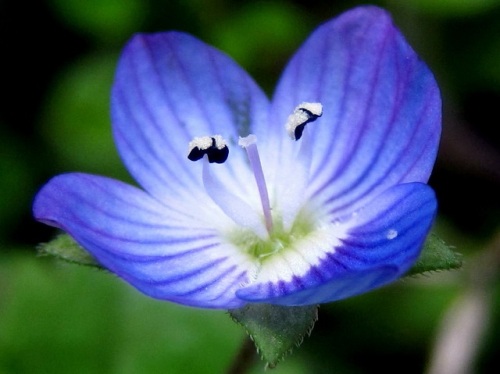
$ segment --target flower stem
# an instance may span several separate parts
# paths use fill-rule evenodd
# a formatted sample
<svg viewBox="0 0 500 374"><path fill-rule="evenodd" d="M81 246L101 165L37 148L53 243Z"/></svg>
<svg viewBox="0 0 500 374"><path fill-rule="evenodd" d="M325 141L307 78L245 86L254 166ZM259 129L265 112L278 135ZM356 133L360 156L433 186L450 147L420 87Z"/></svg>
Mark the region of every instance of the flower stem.
<svg viewBox="0 0 500 374"><path fill-rule="evenodd" d="M251 368L256 359L255 348L254 344L248 336L245 336L244 340L241 345L240 350L239 350L227 372L227 374L244 374L248 372Z"/></svg>

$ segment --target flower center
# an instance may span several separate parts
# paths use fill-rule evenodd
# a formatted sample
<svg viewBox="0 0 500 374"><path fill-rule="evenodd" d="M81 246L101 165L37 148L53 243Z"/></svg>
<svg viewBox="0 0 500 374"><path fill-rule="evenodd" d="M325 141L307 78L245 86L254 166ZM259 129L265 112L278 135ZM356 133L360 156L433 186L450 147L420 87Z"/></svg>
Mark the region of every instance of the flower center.
<svg viewBox="0 0 500 374"><path fill-rule="evenodd" d="M263 239L250 230L240 229L231 231L227 236L227 240L241 250L262 263L270 256L289 248L295 243L309 234L314 230L314 219L302 211L297 217L291 229L289 230L285 229L281 219L276 219L272 230L269 234L269 238Z"/></svg>
<svg viewBox="0 0 500 374"><path fill-rule="evenodd" d="M314 230L315 226L313 216L304 208L300 198L307 184L311 155L311 148L310 139L306 136L302 139L302 143L296 159L302 164L299 171L295 182L287 188L286 196L297 197L282 203L277 211L271 207L268 191L257 146L257 139L255 135L251 134L245 137L240 137L238 144L246 150L251 170L254 176L261 203L261 215L257 212L245 201L226 188L218 179L213 177L210 168L209 163L224 163L228 156L229 150L225 141L220 135L206 136L193 139L189 144L188 158L193 161L203 159L203 183L208 194L224 213L238 225L237 229L231 231L227 236L228 241L260 261L291 246L294 242L305 237ZM305 126L322 115L322 106L318 103L303 103L296 107L294 111L288 118L286 125L286 129L290 137L296 141L302 138Z"/></svg>

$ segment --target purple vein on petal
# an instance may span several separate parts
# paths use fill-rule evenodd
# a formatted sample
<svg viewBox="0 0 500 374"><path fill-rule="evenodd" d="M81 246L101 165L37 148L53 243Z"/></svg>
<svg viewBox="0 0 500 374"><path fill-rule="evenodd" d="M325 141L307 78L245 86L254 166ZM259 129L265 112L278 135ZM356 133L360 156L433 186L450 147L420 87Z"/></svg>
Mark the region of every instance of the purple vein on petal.
<svg viewBox="0 0 500 374"><path fill-rule="evenodd" d="M150 106L151 102L144 95L146 88L141 87L141 83L145 79L139 75L140 68L133 68L132 73L135 85L139 89L134 92L134 96L126 95L123 88L118 91L115 90L116 99L120 99L124 102L120 106L121 111L126 111L124 117L134 122L135 135L141 139L143 144L149 144L148 149L152 157L157 161L158 165L153 165L144 159L134 144L139 144L135 138L131 141L125 141L130 150L135 153L136 157L142 160L144 167L150 169L149 173L161 178L163 184L168 184L165 171L169 171L169 175L175 175L179 173L186 174L189 170L179 170L179 168L175 168L184 155L174 151L169 153L171 157L167 158L162 156L157 149L161 144L165 147L173 147L170 139L167 135L171 130L167 125L161 126L158 121L161 119L155 118L154 111ZM148 69L151 69L156 77L155 89L162 85L154 62L154 58L150 57L148 63ZM177 183L174 184L170 183L168 188L176 187L178 192L190 187L183 178L177 178ZM125 134L123 126L115 126L115 131L123 140L131 138L130 134ZM162 97L162 103L170 105L170 115L176 118L176 112L171 110L171 104L168 103L169 96L165 94ZM176 140L184 139L186 143L190 140L186 135L183 136L177 132L182 127L176 126ZM138 111L131 109L138 106L143 109L142 116L146 116L146 118L137 118ZM136 59L131 59L127 62L134 66L138 66ZM144 119L152 125L150 126L142 126ZM144 43L144 51L148 50L148 44ZM172 155L176 159L176 163L171 160ZM129 100L139 99L140 103ZM153 129L154 134L150 133ZM154 167L155 171L150 170ZM191 172L191 179L193 179Z"/></svg>
<svg viewBox="0 0 500 374"><path fill-rule="evenodd" d="M329 105L338 106L338 115L334 116L334 123L322 124L324 126L328 126L328 130L332 132L331 139L339 139L338 133L341 128L340 124L347 122L346 117L348 113L347 106L349 96L345 94L350 92L349 83L353 75L355 51L352 47L347 50L341 51L346 53L346 63L339 69L343 80L340 82L330 80L334 77L338 79L338 75L332 75L329 81L321 80L318 86L322 88L318 91L318 100L329 97L325 93L326 90L336 86L341 86L339 92L343 93L340 97L340 102L333 103L323 102L325 114L332 109ZM322 174L326 172L330 169L341 169L335 162L331 163L332 159L331 152L323 152L323 157L316 163L316 168L312 167L311 180L316 179L318 174ZM337 53L330 53L330 46L336 42L330 39L337 38L336 34L332 32L328 35L324 36L323 41L324 45L321 49L322 55L318 60L325 61L338 58ZM371 29L371 25L367 24L363 30L362 34L366 34ZM315 130L313 137L320 136L319 132ZM350 156L349 154L344 154L343 157L348 160ZM324 79L329 79L328 74ZM330 145L335 149L335 144ZM324 74L316 74L321 77ZM303 57L302 61L308 60ZM335 172L330 170L329 173Z"/></svg>
<svg viewBox="0 0 500 374"><path fill-rule="evenodd" d="M355 50L353 48L349 48L345 53L347 53L347 62L341 69L343 72L340 92L342 92L340 103L336 103L339 107L338 111L339 115L336 116L336 121L330 125L333 133L332 138L337 139L340 128L340 124L346 121L348 97L345 93L348 92L350 78L353 74L354 62L354 54ZM330 38L333 38L333 32L331 37L329 38L324 37L325 45L322 49L322 55L321 61L325 61L325 66L328 56L335 58L337 54L329 54L329 49L328 47L331 43ZM325 90L327 90L328 86L332 86L335 84L339 84L339 82L326 82L323 84L319 83L320 90L319 93L319 97L325 97ZM328 167L329 163L329 152L323 152L324 156L318 165L324 165L316 170L320 171L322 167ZM370 30L371 25L367 24L362 34L366 34ZM311 179L315 178L316 171L312 171ZM333 148L336 144L332 144Z"/></svg>
<svg viewBox="0 0 500 374"><path fill-rule="evenodd" d="M210 307L217 307L217 305L229 307L236 307L242 302L237 302L234 294L241 284L247 283L248 279L246 270L241 272L236 275L234 273L239 267L235 265L225 268L219 268L213 269L214 265L206 271L194 273L192 277L173 279L173 282L165 282L151 283L151 281L142 281L130 278L129 281L145 292L155 297L161 298L187 305Z"/></svg>
<svg viewBox="0 0 500 374"><path fill-rule="evenodd" d="M193 288L187 287L183 290L176 290L171 293L172 296L176 298L184 298L193 300L197 299L204 298L207 292L213 293L212 287L216 286L224 279L229 278L231 281L225 284L222 290L212 295L211 300L216 300L220 298L222 299L233 294L235 289L237 289L241 283L246 281L246 272L242 272L235 276L234 273L238 268L238 266L234 265L219 272L215 272L213 276L205 280L200 285L193 282L189 282L195 287ZM173 285L169 282L162 284L161 282L155 285L159 287L168 286L172 287Z"/></svg>
<svg viewBox="0 0 500 374"><path fill-rule="evenodd" d="M200 285L198 285L194 288L186 292L176 294L179 296L192 296L199 293L203 293L208 288L220 282L220 280L229 276L233 274L238 268L235 264L224 271L225 272L215 274L211 279Z"/></svg>
<svg viewBox="0 0 500 374"><path fill-rule="evenodd" d="M373 72L372 81L369 87L377 87L377 83L380 78L380 74L379 76L381 66L380 61L383 57L383 53L387 44L389 37L387 34L382 44L383 44L377 57L377 68ZM365 107L363 108L363 112L362 119L359 121L362 123L370 123L370 117L369 119L370 110L373 109L372 103L373 103L376 91L372 90L367 97L365 103ZM358 148L361 141L369 132L369 128L366 126L359 126L357 136L355 136L355 140L350 149L356 150ZM339 165L337 171L337 175L332 176L334 179L346 169L349 168L348 164L352 164L353 159L348 155L344 155L344 163ZM369 166L364 168L364 172L367 172ZM388 131L386 128L386 134ZM379 147L380 150L380 144Z"/></svg>
<svg viewBox="0 0 500 374"><path fill-rule="evenodd" d="M221 94L224 93L225 103L230 112L231 116L230 122L234 131L232 134L227 133L223 135L226 136L233 146L237 144L238 135L248 135L239 133L238 123L235 118L234 108L231 108L229 101L231 98L232 93L225 93L230 87L226 87L223 83L224 77L227 73L225 64L220 65L218 61L215 59L212 51L207 50L207 60L210 64L214 73L213 76ZM241 177L242 172L241 165L234 162L236 156L242 154L237 152L232 152L231 157L232 162L227 163L229 167L227 167L224 177L228 177L238 181ZM219 109L213 108L214 113L206 113L209 117L210 130L212 134L219 134L221 130L214 121L213 119L215 112ZM249 93L248 81L245 78L245 87L248 100L251 96ZM251 104L247 102L247 106ZM248 119L251 123L251 118ZM216 89L213 86L212 89Z"/></svg>
<svg viewBox="0 0 500 374"><path fill-rule="evenodd" d="M115 248L106 251L118 258L122 255L124 259L136 259L144 257L161 258L175 258L203 250L207 250L218 245L220 240L213 234L202 236L188 236L183 238L171 239L158 239L154 240L141 238L134 239L130 238L125 238L116 234L112 234L107 230L99 229L94 226L91 226L84 221L79 219L77 215L69 216L73 222L77 224L79 228L85 229L99 236L100 242L101 243L100 248L104 249L102 241L104 239L108 239L113 241L113 246L116 246L119 242L121 245L137 243L138 244L152 246L159 246L174 245L178 246L175 254L155 255L150 255L146 254L142 255L135 255L121 251ZM189 249L180 250L180 244L185 245L189 245ZM200 241L204 243L202 248L201 243L196 245L195 249L191 249L195 243ZM212 244L209 240L213 241Z"/></svg>
<svg viewBox="0 0 500 374"><path fill-rule="evenodd" d="M393 211L394 207L400 206L409 198L405 195L403 195L393 202L388 205L383 210L381 209L377 212L377 216L372 218L372 219L367 221L362 225L356 227L357 230L362 229L368 229L369 233L373 223L377 221L378 217L386 215L389 216L392 211ZM415 212L421 211L421 208L432 202L432 199L424 202L422 201L420 205L410 210L405 210L405 214L408 216ZM392 222L388 219L386 223L387 225L392 224ZM376 230L372 232L377 232Z"/></svg>
<svg viewBox="0 0 500 374"><path fill-rule="evenodd" d="M233 277L232 281L230 282L224 287L219 290L219 292L215 293L210 297L209 301L213 301L218 303L218 304L226 306L226 308L233 308L241 306L243 303L243 301L237 301L234 294L235 290L248 281L247 273L248 272L244 271ZM200 301L204 301L205 299L204 295L198 295L183 296L173 295L169 297L169 300L175 302L187 305L198 306ZM231 305L227 305L229 299L232 304Z"/></svg>
<svg viewBox="0 0 500 374"><path fill-rule="evenodd" d="M174 123L181 124L183 120L179 116L169 94L169 91L163 81L160 71L164 67L158 66L159 59L154 56L150 43L144 43L144 48L149 58L149 64L155 79L156 92L161 92L161 102L169 108L169 113L172 117ZM175 136L167 136L172 134L166 132L167 129L158 124L166 119L158 118L154 115L156 111L150 107L150 101L145 98L142 93L140 96L150 118L154 128L157 130L155 135L160 136L165 144L173 145L179 142L179 137L185 141L191 140L192 135L188 133L183 126L175 126ZM134 78L136 82L136 86L140 87L143 77L139 75L139 69L134 69ZM146 91L147 95L152 95ZM147 90L145 88L141 91ZM178 141L171 141L174 139Z"/></svg>
<svg viewBox="0 0 500 374"><path fill-rule="evenodd" d="M401 254L397 251L386 250L385 252L381 252L379 248L382 248L387 242L387 238L378 230L372 230L372 223L378 219L374 218L366 222L361 226L357 226L355 234L346 238L342 238L341 241L344 245L336 248L336 255L345 259L349 259L349 263L353 264L352 260L356 260L358 263L372 265L379 263L384 263L389 264ZM428 216L427 208L434 205L433 201L429 200L418 206L416 206L412 209L405 212L407 216L412 217L412 219L404 223L398 222L398 237L404 236L414 228L416 223ZM405 246L410 248L416 246L422 242L422 237L418 236L411 240L405 239ZM404 200L404 198L394 202L388 210L392 207L397 206ZM380 212L379 217L387 213ZM393 224L388 222L388 228ZM374 240L377 236L379 238Z"/></svg>
<svg viewBox="0 0 500 374"><path fill-rule="evenodd" d="M176 283L184 282L187 280L195 278L199 278L205 273L210 272L213 268L218 266L227 261L227 258L221 257L207 263L205 263L194 269L184 272L180 272L176 274L172 275L167 278L163 278L158 280L150 280L139 278L137 279L150 285L163 286L172 285ZM216 274L214 278L200 286L195 289L200 289L208 286L212 284L217 280L224 277L228 270L221 274ZM228 269L234 269L236 268L235 264Z"/></svg>
<svg viewBox="0 0 500 374"><path fill-rule="evenodd" d="M183 143L187 144L192 139L182 126L177 126L173 127L174 123L182 123L182 119L178 117L178 114L162 81L160 73L158 71L157 62L151 52L151 48L149 44L145 44L145 48L150 56L150 65L156 78L156 89L161 91L162 104L168 107L169 115L174 119L172 124L165 123L166 119L157 118L154 109L150 107L152 101L145 98L144 94L152 95L146 92L146 88L140 90L136 93L140 98L146 113L152 126L150 128L156 131L148 136L143 130L138 133L151 145L150 149L164 170L169 170L169 175L180 172L187 174L191 177L191 183L197 179L194 176L194 170L187 168L179 168L175 165L182 165L186 157L185 153L176 151L177 149L176 144ZM162 157L156 147L160 146L165 147L171 147L174 151L169 153L169 158ZM140 82L144 79L138 74L140 69L134 69L134 78L136 81L136 86L140 88ZM178 189L189 188L190 184L179 178L178 185ZM140 128L140 122L136 120L136 128ZM132 116L133 112L128 114Z"/></svg>
<svg viewBox="0 0 500 374"><path fill-rule="evenodd" d="M379 186L384 186L384 182L388 181L393 170L396 169L398 163L405 159L407 155L412 154L408 150L413 147L413 139L408 137L404 146L402 146L397 156L393 158L391 164L387 165L383 171L376 168L382 152L383 142L379 147L375 160L372 164L368 166L352 185L336 192L335 195L331 195L328 199L324 201L325 206L335 202L335 200L342 196L343 200L342 204L333 206L329 211L330 214L344 211L344 209L352 207L354 202L359 201L363 201L367 197ZM418 165L421 158L426 155L427 148L436 146L431 142L435 137L435 133L429 133L424 147L420 149L420 155L414 161L405 173L401 173L396 180L390 180L391 184L397 184L405 182L407 177L412 171L414 166ZM419 120L415 125L415 129L414 133L418 132L422 124L429 106L425 104L422 109L423 113L418 116ZM377 169L377 178L366 183L367 178L373 169ZM320 194L323 189L327 187L326 183L321 190L312 191L310 196ZM331 178L328 183L332 183L335 178ZM361 191L358 190L361 185ZM351 195L349 199L345 198Z"/></svg>
<svg viewBox="0 0 500 374"><path fill-rule="evenodd" d="M135 159L140 160L143 169L148 169L149 178L152 176L159 180L153 182L155 186L161 185L168 186L170 190L175 190L178 194L186 193L186 190L193 187L182 178L177 178L175 183L169 182L167 175L179 175L175 173L179 168L173 169L170 165L174 166L176 163L159 155L152 145L159 140L152 142L146 136L143 130L139 130L141 121L135 118L134 112L131 112L130 105L123 104L121 111L127 111L127 117L130 124L131 120L135 123L134 128L138 130L133 132L137 138L132 139L130 133L131 127L127 127L128 134L124 133L121 127L115 126L115 136L118 142L127 147L122 153L126 151L128 158L133 154ZM152 193L153 196L157 196L156 191L151 188L152 182L149 183L135 173L132 166L132 173L148 192ZM149 159L145 158L144 152L146 148L140 144L148 144L148 151L155 162L151 163ZM122 94L121 90L119 93L115 93L115 97ZM166 201L159 196L159 201ZM136 141L140 138L141 142Z"/></svg>
<svg viewBox="0 0 500 374"><path fill-rule="evenodd" d="M181 242L144 243L141 241L126 241L103 233L92 228L88 229L99 235L101 240L98 242L88 239L84 240L87 244L86 248L97 248L104 253L117 260L130 261L140 263L145 263L176 259L180 259L183 257L215 249L220 243L196 243L196 242L205 238L196 238L192 240L188 240ZM151 255L147 254L141 255L132 254L125 252L117 251L114 246L110 247L104 244L102 240L104 237L113 240L113 245L116 245L122 242L143 244L144 249L148 245L155 246L160 245L169 245L190 244L190 249L185 249L174 254L156 255ZM75 220L82 227L87 227L84 224ZM193 248L194 244L197 247Z"/></svg>
<svg viewBox="0 0 500 374"><path fill-rule="evenodd" d="M342 163L336 164L332 164L331 166L335 167L335 172L331 174L331 178L318 189L323 189L334 180L337 180L342 173L346 170L348 166L353 160L350 152L343 155L343 159ZM369 111L372 107L371 104L374 98L375 93L372 89L368 94L367 98L364 101L364 105L362 118L357 122L361 123L369 123ZM377 59L378 62L376 67L373 71L372 82L369 86L374 88L376 86L376 82L379 78L380 68L380 61L383 56L384 48L379 48ZM350 148L354 154L362 137L362 136L367 130L366 126L357 126L358 130L354 143L350 143ZM321 161L318 165L329 165L331 157L328 153L325 153ZM334 127L336 130L339 126L337 125L348 120L344 117L348 111L343 110L338 122ZM324 173L325 171L318 168L311 178L316 178L319 173ZM382 44L386 45L389 36L385 34L384 43ZM343 96L343 104L347 101L345 93ZM349 74L346 78L346 85L350 78ZM353 66L354 64L351 60L348 66ZM346 87L343 92L350 92ZM350 59L352 59L352 55L350 52Z"/></svg>
<svg viewBox="0 0 500 374"><path fill-rule="evenodd" d="M374 166L380 164L383 153L384 142L379 142L377 150L374 155L375 158L373 163L365 165L364 170L355 181L341 190L337 190L334 195L330 196L328 201L332 201L341 195L345 200L345 196L350 194L351 198L340 206L334 208L340 210L344 207L349 206L353 201L360 200L373 190L374 186L381 185L384 179L388 178L401 160L413 156L415 152L406 152L415 140L411 137L407 137L406 142L402 147L398 145L399 151L399 156L392 157L391 164L381 166L386 171L382 172ZM388 126L385 127L383 138L387 138L394 126L400 118L403 108L398 104L402 101L401 88L408 84L406 81L409 75L401 72L401 66L395 68L399 73L399 77L391 116L387 122ZM426 101L420 109L420 113L416 113L417 121L414 125L413 133L418 133L422 125L423 119L427 116L427 112L431 106L430 101L437 98L430 94ZM323 182L320 186L316 186L309 196L319 194L331 183L340 178L339 174L348 166L344 165L338 169L336 173L327 180ZM407 171L400 175L398 180L390 181L393 183L403 182L404 177L414 170L412 170L415 163L413 162L409 167ZM425 141L425 149L431 146L435 146L432 141L437 137L434 131ZM373 169L377 169L378 178L375 181L367 179L369 174L375 175ZM392 58L390 61L399 65L400 59ZM419 160L423 155L422 146L416 151L420 151ZM363 130L357 137L358 143L362 137ZM352 188L353 185L357 187L361 187L364 191L355 192L360 188ZM325 173L325 170L317 170L316 174ZM418 64L411 69L420 68ZM328 162L324 158L322 162ZM365 122L366 120L366 109L365 111ZM363 195L358 196L359 192Z"/></svg>
<svg viewBox="0 0 500 374"><path fill-rule="evenodd" d="M168 215L174 214L178 215L176 221L179 221L180 216L186 217L186 219L191 218L190 213L192 212L187 212L186 209L182 210L174 208L176 207L171 206L164 201L158 201L159 206L164 209L168 208ZM180 230L184 229L192 231L194 229L199 229L195 225L197 221L191 221L189 227L184 225L178 226L173 226L170 221L168 227L173 229ZM131 200L126 200L115 195L113 198L126 204L131 207L142 208L142 207L133 204ZM87 178L87 182L92 185L97 189L105 193L107 192L104 187L94 182L91 178ZM96 205L94 205L97 211L101 211L102 213L112 217L111 213L104 210L102 210ZM93 205L92 200L88 200L89 205ZM73 192L69 189L66 193L70 194ZM161 214L155 211L154 214L159 216ZM162 217L166 213L165 211L161 213ZM136 224L136 221L133 222Z"/></svg>
<svg viewBox="0 0 500 374"><path fill-rule="evenodd" d="M275 96L275 108L282 117L293 99L321 101L325 108L323 118L311 135L316 143L318 152L312 163L310 183L307 198L316 197L317 189L323 189L317 199L320 205L334 194L331 205L332 211L336 205L346 208L355 202L359 208L385 189L398 182L426 181L431 168L437 138L439 95L431 74L403 39L388 16L378 9L373 9L357 10L320 28L298 52L287 68ZM367 140L373 137L366 134L369 129L375 131L376 143L371 146ZM320 60L332 67L329 72L321 70ZM404 163L394 164L394 158L401 152ZM374 79L379 79L378 87L367 88ZM280 98L293 91L292 99ZM423 149L431 149L428 155L420 155ZM414 158L423 159L422 163L414 164ZM426 138L427 127L433 136ZM433 99L431 106L424 101ZM320 89L315 92L311 89L315 87ZM318 75L322 85L318 86ZM431 118L425 120L428 112ZM384 141L389 133L391 138ZM370 62L362 61L367 57ZM370 63L378 58L379 62ZM324 57L318 57L321 51Z"/></svg>
<svg viewBox="0 0 500 374"><path fill-rule="evenodd" d="M235 298L235 291L240 288L244 285L248 283L248 275L247 271L243 271L236 275L230 283L217 294L214 293L213 300L223 300L229 297Z"/></svg>
<svg viewBox="0 0 500 374"><path fill-rule="evenodd" d="M156 77L156 84L161 92L161 98L167 106L171 115L174 119L176 123L181 124L183 120L177 112L176 107L172 102L172 100L169 94L169 90L162 78L160 71L166 67L162 66L159 66L159 59L155 58L154 52L150 43L145 43L145 48L149 56L151 67ZM181 131L185 141L190 141L194 134L189 134L184 126L177 126L175 127L177 137ZM162 136L164 135L162 131L158 131L163 138L165 142L172 145L177 142L172 142L172 138L178 140L176 137L168 136ZM165 45L172 45L171 41L165 39ZM136 75L136 80L140 83L141 77ZM170 48L170 51L174 52L175 48ZM176 56L175 60L178 61L178 57ZM159 129L162 127L158 126L156 127ZM172 53L172 57L174 57L174 53ZM162 119L155 119L158 121ZM151 117L154 117L152 113Z"/></svg>
<svg viewBox="0 0 500 374"><path fill-rule="evenodd" d="M173 221L179 222L181 217L190 220L189 225L184 225L174 226L169 222L168 226L166 225L154 225L154 227L174 229L177 230L184 230L192 232L194 230L205 230L214 233L213 229L208 229L205 227L198 227L195 225L199 222L191 219L190 213L192 212L178 210L173 207L167 205L162 208L168 209L161 213L154 211L147 212L158 217L164 217L171 216L173 212L177 217ZM93 207L94 211L101 213L107 217L114 218L127 222L133 223L135 225L148 226L141 222L136 220L132 220L132 215L125 219L124 215L115 215L111 213L109 209L104 209L98 204L96 204L92 198L85 199L76 192L70 188L67 188L63 190L67 196L78 196L81 201ZM86 182L94 188L106 194L109 192L105 188L97 183L91 178L88 177L83 174L79 174ZM113 199L116 201L122 202L131 208L145 209L141 206L135 205L132 200L126 200L114 194ZM160 206L166 202L159 202L159 208Z"/></svg>
<svg viewBox="0 0 500 374"><path fill-rule="evenodd" d="M176 73L168 82L164 76L161 83L166 96L170 93L166 88L167 83L180 89L169 95L178 101L176 110L186 114L181 128L190 133L191 137L216 134L222 134L233 143L238 136L238 126L237 109L244 105L245 118L250 126L255 119L256 109L264 103L262 93L247 74L236 65L231 59L215 49L205 45L201 42L189 39L188 47L199 47L199 55L196 61L188 60L187 50L174 45L177 40L181 41L188 36L175 33L166 41L170 47L169 64ZM225 164L224 173L217 173L218 178L223 178L226 184L242 178L243 173L241 152L233 152L230 161ZM247 184L239 183L237 187L242 188ZM160 59L156 57L155 62L160 63Z"/></svg>
<svg viewBox="0 0 500 374"><path fill-rule="evenodd" d="M203 100L201 100L198 94L198 91L193 85L194 82L189 78L189 74L186 70L186 68L183 63L176 48L171 48L174 53L172 53L172 61L176 63L177 69L182 75L182 79L186 87L189 91L189 97L194 100L196 104L196 108L199 113L198 117L204 121L200 125L201 129L203 125L208 124L208 135L216 134L215 126L212 121L212 115L208 112L203 104ZM208 53L208 49L206 48L199 51L205 54ZM172 43L169 39L169 44L173 44ZM204 133L199 135L205 135Z"/></svg>
<svg viewBox="0 0 500 374"><path fill-rule="evenodd" d="M99 255L105 265L122 276L134 284L139 283L150 286L159 287L170 286L171 290L176 283L180 287L202 280L204 274L216 273L209 281L204 283L204 287L214 284L217 280L219 281L229 273L225 266L221 266L228 261L228 257L218 257L205 262L199 263L195 266L191 268L172 268L174 260L187 261L182 258L191 254L199 255L204 252L209 251L213 251L218 245L199 247L189 253L182 253L178 255L170 256L154 256L134 257L128 256L124 257L120 256L101 247ZM164 273L149 271L148 267L153 267L156 269L164 268L169 270ZM92 248L96 246L89 240L82 240L82 244ZM229 265L230 269L237 268L237 265Z"/></svg>
<svg viewBox="0 0 500 374"><path fill-rule="evenodd" d="M357 261L356 267L360 266L357 263L368 266L374 264L374 258L375 256L377 261L382 263L384 262L389 263L393 260L397 259L398 255L397 253L391 252L385 255L381 256L375 253L374 257L368 257L365 250L372 249L372 246L350 239L342 240L345 245L349 245L349 250L344 249L346 248L340 247L337 250L338 254L343 256L344 258L348 258L351 265L354 265L353 259ZM421 242L421 238L416 238L416 239L409 241L406 243L408 246L412 246L416 245ZM384 242L382 239L378 241L372 241L373 245L378 245Z"/></svg>

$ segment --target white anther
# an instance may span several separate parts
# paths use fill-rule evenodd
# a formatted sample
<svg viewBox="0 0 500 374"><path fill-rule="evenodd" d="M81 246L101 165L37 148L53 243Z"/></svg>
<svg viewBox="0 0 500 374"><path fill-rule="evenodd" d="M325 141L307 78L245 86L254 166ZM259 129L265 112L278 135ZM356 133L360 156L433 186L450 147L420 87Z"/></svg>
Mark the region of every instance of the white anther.
<svg viewBox="0 0 500 374"><path fill-rule="evenodd" d="M192 161L196 161L201 159L205 155L207 155L210 163L214 162L219 163L225 162L228 156L229 152L226 142L221 135L210 136L196 137L189 143L188 148L188 158Z"/></svg>
<svg viewBox="0 0 500 374"><path fill-rule="evenodd" d="M323 114L323 108L321 103L315 103L303 102L295 108L294 112L288 117L286 125L286 129L290 137L294 140L299 140L302 134L304 127L307 123L315 121L319 117Z"/></svg>
<svg viewBox="0 0 500 374"><path fill-rule="evenodd" d="M210 138L213 138L215 141L215 147L218 149L222 149L228 145L221 135L215 135Z"/></svg>
<svg viewBox="0 0 500 374"><path fill-rule="evenodd" d="M216 148L221 149L225 146L226 146L226 142L225 141L222 137L221 135L215 135L213 136L209 136L197 137L193 138L193 140L189 142L188 149L188 153L190 153L195 147L199 149L200 150L205 150L209 148L213 145L214 139Z"/></svg>

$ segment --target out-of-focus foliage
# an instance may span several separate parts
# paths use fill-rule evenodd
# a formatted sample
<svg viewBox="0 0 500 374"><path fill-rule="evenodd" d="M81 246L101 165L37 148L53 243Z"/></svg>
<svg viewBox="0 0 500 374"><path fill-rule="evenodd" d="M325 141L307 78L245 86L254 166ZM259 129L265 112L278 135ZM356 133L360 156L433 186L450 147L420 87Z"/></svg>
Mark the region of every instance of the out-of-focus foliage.
<svg viewBox="0 0 500 374"><path fill-rule="evenodd" d="M113 145L108 101L117 57L124 43L134 33L175 29L189 32L232 55L270 94L288 57L316 26L344 10L367 1L235 0L43 0L34 2L0 2L2 96L0 112L0 373L187 373L225 372L237 351L245 332L223 312L184 308L144 297L108 273L37 257L36 245L54 238L56 231L31 219L31 201L37 189L50 177L66 171L94 172L130 181ZM463 255L463 270L407 277L393 285L371 293L320 307L318 321L311 337L306 337L300 349L278 366L274 373L420 373L428 367L438 327L448 308L477 282L492 301L487 328L472 364L475 372L490 373L499 367L500 321L499 250L493 239L500 228L500 140L497 129L500 118L500 0L376 0L371 3L387 7L412 45L429 65L442 89L444 102L444 131L438 160L430 182L438 196L439 214L436 232ZM262 373L264 362L255 361L251 373ZM490 252L488 263L477 261Z"/></svg>
<svg viewBox="0 0 500 374"><path fill-rule="evenodd" d="M109 105L111 88L117 55L101 53L97 55L87 56L68 68L56 77L52 88L47 93L44 113L41 118L40 129L46 142L56 154L56 159L60 163L59 167L68 170L83 170L123 178L125 174L123 166L114 147L112 136Z"/></svg>
<svg viewBox="0 0 500 374"><path fill-rule="evenodd" d="M222 313L206 311L202 313L196 310L153 301L144 297L107 274L75 266L50 263L39 258L24 255L5 258L0 262L0 281L2 285L0 293L0 373L156 373L160 372L177 373L218 373L223 371L237 351L244 333Z"/></svg>
<svg viewBox="0 0 500 374"><path fill-rule="evenodd" d="M442 17L471 16L476 15L474 14L487 11L499 5L497 0L438 0L440 1L432 0L407 0L408 5L418 11Z"/></svg>
<svg viewBox="0 0 500 374"><path fill-rule="evenodd" d="M306 38L308 33L315 25L310 16L298 7L286 2L266 1L268 2L251 2L233 12L232 16L223 22L214 23L211 33L214 44L227 53L246 69L256 80L262 80L261 84L268 92L272 92L277 75L273 78L271 74L282 69L288 58L299 44Z"/></svg>
<svg viewBox="0 0 500 374"><path fill-rule="evenodd" d="M132 0L49 0L49 4L54 11L67 26L73 28L98 42L104 41L111 42L127 39L129 35L139 29L146 15L148 1Z"/></svg>
<svg viewBox="0 0 500 374"><path fill-rule="evenodd" d="M0 202L0 245L2 245L6 234L13 229L17 221L22 215L22 210L31 199L29 195L33 186L33 179L30 173L30 168L27 158L22 151L27 145L23 144L12 136L0 123L0 189L1 193Z"/></svg>

